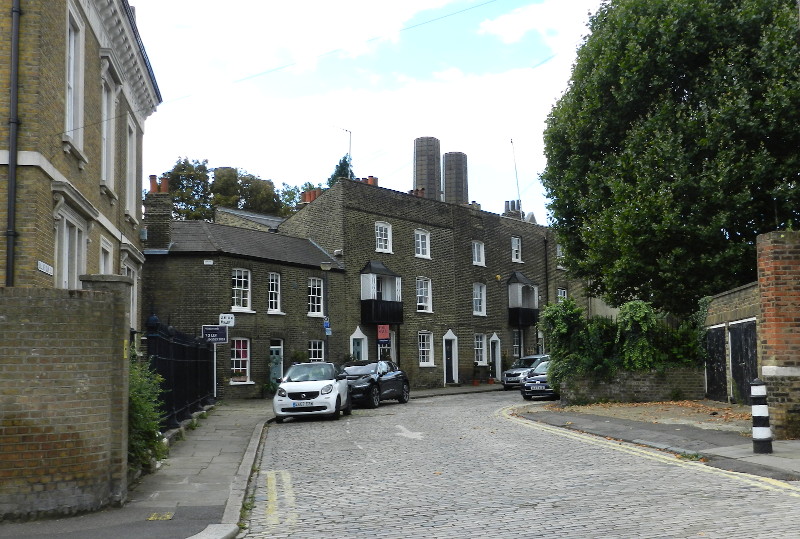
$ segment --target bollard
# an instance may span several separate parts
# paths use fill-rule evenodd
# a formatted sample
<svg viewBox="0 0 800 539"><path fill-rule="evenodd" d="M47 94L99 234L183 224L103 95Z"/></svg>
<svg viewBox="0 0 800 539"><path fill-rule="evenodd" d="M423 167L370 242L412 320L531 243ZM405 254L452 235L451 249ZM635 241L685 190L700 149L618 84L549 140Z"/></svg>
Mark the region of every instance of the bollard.
<svg viewBox="0 0 800 539"><path fill-rule="evenodd" d="M766 386L764 382L757 378L751 382L752 427L753 451L757 454L768 454L773 452L772 445L772 435L769 423L769 414L766 396Z"/></svg>

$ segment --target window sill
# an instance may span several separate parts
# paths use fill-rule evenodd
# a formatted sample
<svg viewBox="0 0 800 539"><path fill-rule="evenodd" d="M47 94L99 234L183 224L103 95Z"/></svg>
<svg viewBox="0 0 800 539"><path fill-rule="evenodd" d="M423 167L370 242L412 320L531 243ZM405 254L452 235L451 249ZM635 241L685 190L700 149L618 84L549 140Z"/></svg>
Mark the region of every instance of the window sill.
<svg viewBox="0 0 800 539"><path fill-rule="evenodd" d="M236 382L231 380L228 384L232 386L237 385L254 385L255 383L254 381Z"/></svg>
<svg viewBox="0 0 800 539"><path fill-rule="evenodd" d="M384 250L376 249L375 252L389 254L394 254L393 251L389 250Z"/></svg>
<svg viewBox="0 0 800 539"><path fill-rule="evenodd" d="M487 315L486 313L474 312L473 311L473 316L486 317Z"/></svg>
<svg viewBox="0 0 800 539"><path fill-rule="evenodd" d="M100 186L100 190L101 194L109 198L109 201L112 206L115 205L118 200L118 197L112 188L105 181L101 181Z"/></svg>
<svg viewBox="0 0 800 539"><path fill-rule="evenodd" d="M524 264L524 261L520 259L521 260L516 260L512 259L512 262L515 263Z"/></svg>
<svg viewBox="0 0 800 539"><path fill-rule="evenodd" d="M484 263L474 262L474 260L472 264L473 266L486 267L486 264Z"/></svg>
<svg viewBox="0 0 800 539"><path fill-rule="evenodd" d="M431 256L427 255L429 256L423 255L415 254L415 258L425 259L430 260L432 259Z"/></svg>
<svg viewBox="0 0 800 539"><path fill-rule="evenodd" d="M307 313L307 317L312 318L323 318L326 316L322 313Z"/></svg>
<svg viewBox="0 0 800 539"><path fill-rule="evenodd" d="M232 312L245 313L250 314L254 314L257 312L254 310L240 307L232 306L230 310Z"/></svg>
<svg viewBox="0 0 800 539"><path fill-rule="evenodd" d="M66 153L73 155L78 161L78 166L80 170L83 170L88 161L87 157L76 144L73 138L65 134L62 135L63 151Z"/></svg>
<svg viewBox="0 0 800 539"><path fill-rule="evenodd" d="M285 316L286 314L285 312L272 310L268 310L267 313L269 315L276 315Z"/></svg>
<svg viewBox="0 0 800 539"><path fill-rule="evenodd" d="M417 310L416 312L420 314L433 314L433 310L432 309L430 310Z"/></svg>
<svg viewBox="0 0 800 539"><path fill-rule="evenodd" d="M125 210L125 219L129 222L135 226L139 224L139 222L137 218L131 212L131 210Z"/></svg>
<svg viewBox="0 0 800 539"><path fill-rule="evenodd" d="M433 363L420 363L419 366L421 368L433 368L437 366Z"/></svg>

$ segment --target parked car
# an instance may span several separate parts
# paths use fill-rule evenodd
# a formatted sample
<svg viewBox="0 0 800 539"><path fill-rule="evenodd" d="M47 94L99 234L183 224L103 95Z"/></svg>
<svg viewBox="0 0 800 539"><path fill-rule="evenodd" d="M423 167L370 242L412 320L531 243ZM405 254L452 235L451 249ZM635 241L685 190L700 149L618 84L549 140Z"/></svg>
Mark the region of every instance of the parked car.
<svg viewBox="0 0 800 539"><path fill-rule="evenodd" d="M284 378L279 380L279 385L273 400L273 408L276 422L281 423L288 417L319 415L329 416L334 419L338 419L341 411L346 415L350 415L352 408L352 402L349 391L346 374L338 369L333 363L323 362L295 363L286 372Z"/></svg>
<svg viewBox="0 0 800 539"><path fill-rule="evenodd" d="M522 395L525 400L532 400L533 397L557 397L557 394L548 382L547 370L549 366L549 361L542 361L539 365L529 372L527 376L522 383L520 389Z"/></svg>
<svg viewBox="0 0 800 539"><path fill-rule="evenodd" d="M505 391L515 387L519 388L522 380L524 380L526 374L540 363L549 359L549 355L532 355L522 357L513 363L509 369L503 372L501 381Z"/></svg>
<svg viewBox="0 0 800 539"><path fill-rule="evenodd" d="M410 396L410 385L406 373L398 368L392 361L354 361L346 363L344 367L353 401L364 405L370 408L377 408L381 401L395 399L402 403L407 403Z"/></svg>

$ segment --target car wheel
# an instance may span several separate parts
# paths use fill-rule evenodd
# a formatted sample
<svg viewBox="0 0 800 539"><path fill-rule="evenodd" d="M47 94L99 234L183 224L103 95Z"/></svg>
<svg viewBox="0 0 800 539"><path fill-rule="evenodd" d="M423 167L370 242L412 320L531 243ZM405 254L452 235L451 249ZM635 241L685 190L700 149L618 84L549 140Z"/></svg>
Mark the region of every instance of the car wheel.
<svg viewBox="0 0 800 539"><path fill-rule="evenodd" d="M368 407L373 409L378 407L380 403L380 391L377 385L373 385L370 390L369 397L367 404Z"/></svg>
<svg viewBox="0 0 800 539"><path fill-rule="evenodd" d="M408 382L404 382L400 396L398 398L398 402L404 404L408 402L410 397L410 390Z"/></svg>
<svg viewBox="0 0 800 539"><path fill-rule="evenodd" d="M285 418L280 416L276 416L275 418L275 422L278 423L283 423Z"/></svg>
<svg viewBox="0 0 800 539"><path fill-rule="evenodd" d="M522 396L524 399L529 401L533 399L533 396L529 395L527 395L523 394Z"/></svg>
<svg viewBox="0 0 800 539"><path fill-rule="evenodd" d="M348 392L348 402L347 407L343 410L343 414L346 416L350 416L352 413L352 398L350 394Z"/></svg>
<svg viewBox="0 0 800 539"><path fill-rule="evenodd" d="M338 420L340 417L340 409L341 403L340 398L337 397L336 405L335 407L335 411L328 417L333 420Z"/></svg>

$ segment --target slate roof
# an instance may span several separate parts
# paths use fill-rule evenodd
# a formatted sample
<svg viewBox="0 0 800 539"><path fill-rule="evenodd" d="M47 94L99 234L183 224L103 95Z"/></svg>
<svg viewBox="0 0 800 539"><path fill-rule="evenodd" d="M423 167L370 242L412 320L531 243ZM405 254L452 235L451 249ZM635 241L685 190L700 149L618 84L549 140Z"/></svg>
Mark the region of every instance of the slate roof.
<svg viewBox="0 0 800 539"><path fill-rule="evenodd" d="M169 248L169 253L218 253L279 262L290 264L319 267L321 261L330 261L334 268L338 267L337 261L310 240L268 232L211 223L203 221L172 221L171 226L171 236L172 242Z"/></svg>
<svg viewBox="0 0 800 539"><path fill-rule="evenodd" d="M287 218L276 216L256 213L243 210L229 208L219 207L215 211L229 213L262 225L269 226L267 227L275 229Z"/></svg>

